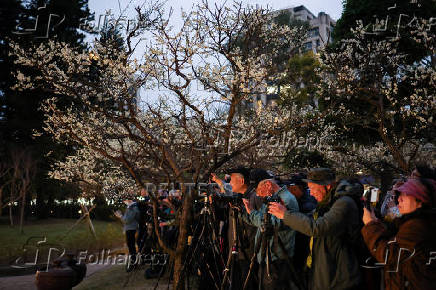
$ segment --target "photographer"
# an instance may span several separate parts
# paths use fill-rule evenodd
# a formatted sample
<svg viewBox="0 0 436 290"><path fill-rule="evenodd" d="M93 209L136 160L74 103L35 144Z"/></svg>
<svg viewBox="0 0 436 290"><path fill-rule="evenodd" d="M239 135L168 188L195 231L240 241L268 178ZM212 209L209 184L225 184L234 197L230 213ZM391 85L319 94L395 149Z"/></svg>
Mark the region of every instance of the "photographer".
<svg viewBox="0 0 436 290"><path fill-rule="evenodd" d="M234 289L242 289L246 277L250 266L250 259L253 254L254 248L254 242L257 228L247 223L247 219L242 216L246 213L242 208L243 206L240 198L235 198L231 204L229 210L228 227L227 231L228 235L229 255L235 249L237 253L237 257L231 266L233 270L231 271L232 275L230 278L232 287ZM230 180L231 192L228 186L222 186L222 188L227 188L226 195L236 196L241 195L245 198L250 198L254 192L253 187L250 187L250 169L243 167L238 167L234 169L230 169L227 173L230 174ZM256 289L257 287L252 278L247 289ZM212 180L220 184L221 184L215 174L212 175ZM237 234L237 241L234 240L234 234L235 230ZM233 219L235 219L236 229L233 228ZM232 248L236 245L236 249Z"/></svg>
<svg viewBox="0 0 436 290"><path fill-rule="evenodd" d="M313 212L317 206L317 202L315 198L309 194L308 190L307 185L303 180L306 178L305 174L300 173L292 176L290 180L287 183L286 181L288 190L296 197L298 204L300 212L307 215L311 217ZM299 232L296 232L295 239L295 252L293 260L296 270L301 273L306 265L306 260L309 253L309 244L310 238L307 236Z"/></svg>
<svg viewBox="0 0 436 290"><path fill-rule="evenodd" d="M144 243L147 238L147 223L151 223L152 213L152 209L150 203L149 193L143 188L140 192L141 200L137 200L136 203L139 211L138 228L137 244L140 253L146 252L147 254L150 250L148 249L144 249Z"/></svg>
<svg viewBox="0 0 436 290"><path fill-rule="evenodd" d="M259 276L264 278L258 283L262 283L263 289L290 289L292 286L289 276L291 272L290 258L294 256L295 231L285 225L278 219L268 214L268 208L269 200L279 200L291 212L298 212L298 204L296 198L289 192L285 186L281 188L273 179L267 179L262 181L258 184L256 194L264 200L263 205L256 211L248 199L243 199L244 204L248 215L248 219L251 224L257 227L255 242L259 250L257 254L257 260L260 266L259 272ZM262 251L264 246L259 246L261 242L261 233L267 236L264 238L270 250L270 255L268 249L264 254ZM270 262L269 257L272 263L269 267L265 267L265 264ZM270 218L269 222L264 219Z"/></svg>
<svg viewBox="0 0 436 290"><path fill-rule="evenodd" d="M166 228L162 232L164 239L168 244L172 245L177 239L178 232L176 220L179 215L179 209L181 206L181 198L182 198L180 190L171 190L168 197L160 201L164 208L165 208L164 212L161 216L165 221L159 222L161 227Z"/></svg>
<svg viewBox="0 0 436 290"><path fill-rule="evenodd" d="M278 218L283 220L284 224L310 237L310 253L307 260L307 266L310 273L309 288L322 290L327 289L354 289L359 287L361 280L358 259L351 241L358 240L360 227L359 207L360 199L363 193L363 185L356 179L342 180L336 188L335 174L329 168L317 168L310 171L306 180L312 195L317 199L318 205L312 218L298 212L290 212L280 203L272 203L268 211Z"/></svg>
<svg viewBox="0 0 436 290"><path fill-rule="evenodd" d="M136 231L138 227L138 222L140 214L139 210L135 201L128 199L122 201L126 204L127 208L124 215L119 211L117 211L113 214L119 218L120 218L124 225L123 227L126 237L126 242L128 247L129 253L129 261L126 269L128 272L132 270L134 265L136 261L136 250L135 237Z"/></svg>
<svg viewBox="0 0 436 290"><path fill-rule="evenodd" d="M398 208L402 216L395 219L391 230L377 218L374 213L366 208L364 210L363 221L365 225L361 230L366 244L377 261L383 265L385 289L434 289L434 279L436 275L436 263L432 261L436 252L436 236L435 232L436 218L435 204L436 196L436 182L430 179L418 178L411 178L394 190L399 191Z"/></svg>

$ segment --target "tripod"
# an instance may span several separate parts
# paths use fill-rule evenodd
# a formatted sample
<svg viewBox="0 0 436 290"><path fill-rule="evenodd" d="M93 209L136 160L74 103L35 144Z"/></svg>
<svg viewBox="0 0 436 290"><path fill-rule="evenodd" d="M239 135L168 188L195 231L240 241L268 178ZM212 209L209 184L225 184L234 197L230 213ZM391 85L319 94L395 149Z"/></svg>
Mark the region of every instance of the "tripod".
<svg viewBox="0 0 436 290"><path fill-rule="evenodd" d="M261 234L255 246L255 250L251 258L249 270L246 279L244 283L243 289L247 289L246 288L251 275L257 254L260 251L261 262L260 265L259 290L263 289L262 288L262 283L264 278L263 276L265 264L266 264L267 278L272 280L270 271L271 259L271 255L270 246L268 242L270 237L272 237L273 233L273 229L270 217L267 209L263 217L263 223L261 227ZM264 261L266 257L266 262Z"/></svg>
<svg viewBox="0 0 436 290"><path fill-rule="evenodd" d="M288 265L290 272L292 280L295 284L298 289L305 289L303 282L297 274L291 260L287 254L283 243L278 234L277 230L273 226L271 220L271 216L268 212L268 205L263 216L263 221L260 229L261 233L259 238L255 246L255 250L251 259L249 271L246 278L243 288L245 290L247 287L257 255L260 250L260 263L259 280L258 289L262 290L262 287L264 279L268 279L271 282L273 278L271 274L271 265L272 261L271 254L271 247L269 242L271 238L274 238L274 242L276 243L276 246L280 247L282 254L281 258L285 260ZM265 269L266 267L266 277L264 277Z"/></svg>
<svg viewBox="0 0 436 290"><path fill-rule="evenodd" d="M233 243L231 249L229 250L227 262L224 271L224 275L221 286L221 290L225 289L226 284L228 284L230 289L238 289L237 286L234 288L234 282L233 280L235 272L236 263L238 263L239 251L241 251L245 258L248 260L248 256L245 251L241 245L238 228L239 226L238 220L239 210L233 207L229 208L232 212L232 213L230 222L232 226L232 233Z"/></svg>
<svg viewBox="0 0 436 290"><path fill-rule="evenodd" d="M218 248L218 236L216 232L215 225L216 218L213 208L208 201L210 195L206 195L204 202L199 214L198 219L199 221L192 233L192 237L188 243L190 245L186 255L186 261L183 266L182 271L190 271L195 274L194 268L197 266L197 272L202 277L202 281L208 281L212 280L215 288L219 289L220 272L224 264L224 261ZM187 276L188 287L189 289L189 274ZM199 263L193 267L193 263ZM206 275L210 278L205 279Z"/></svg>

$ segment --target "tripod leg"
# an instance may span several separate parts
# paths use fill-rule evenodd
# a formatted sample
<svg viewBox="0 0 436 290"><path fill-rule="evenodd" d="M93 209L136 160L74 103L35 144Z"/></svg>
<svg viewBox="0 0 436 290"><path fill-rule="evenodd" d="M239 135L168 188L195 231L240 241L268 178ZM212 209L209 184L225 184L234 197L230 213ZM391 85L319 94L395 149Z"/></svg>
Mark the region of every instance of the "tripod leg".
<svg viewBox="0 0 436 290"><path fill-rule="evenodd" d="M260 254L261 256L259 268L259 280L258 289L261 290L263 289L264 277L265 262L265 258L267 254L267 245L268 241L265 232L262 232L261 237L261 245Z"/></svg>
<svg viewBox="0 0 436 290"><path fill-rule="evenodd" d="M272 281L271 270L271 255L269 241L267 241L266 252L266 277L268 280L266 281L270 282Z"/></svg>
<svg viewBox="0 0 436 290"><path fill-rule="evenodd" d="M245 290L248 285L249 279L250 281L252 271L257 254L257 252L256 250L253 254L253 255L250 261L250 264L246 279L245 280L243 287L243 290Z"/></svg>
<svg viewBox="0 0 436 290"><path fill-rule="evenodd" d="M229 254L228 258L224 271L224 277L221 286L221 290L224 290L224 287L227 282L229 274L230 268L231 262L232 264L233 255L233 251L230 251Z"/></svg>
<svg viewBox="0 0 436 290"><path fill-rule="evenodd" d="M259 271L258 269L259 276L258 274L259 278L258 290L262 290L263 286L262 288L264 276L263 273L264 275L264 265L262 261L259 266Z"/></svg>

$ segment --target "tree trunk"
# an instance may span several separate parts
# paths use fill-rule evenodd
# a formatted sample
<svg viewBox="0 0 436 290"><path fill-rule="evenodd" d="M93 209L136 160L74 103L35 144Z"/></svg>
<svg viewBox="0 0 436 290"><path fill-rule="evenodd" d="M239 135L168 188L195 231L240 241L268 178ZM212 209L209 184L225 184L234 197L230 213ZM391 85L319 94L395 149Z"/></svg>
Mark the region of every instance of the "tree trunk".
<svg viewBox="0 0 436 290"><path fill-rule="evenodd" d="M14 225L12 211L12 193L10 197L9 210L10 226L13 227Z"/></svg>
<svg viewBox="0 0 436 290"><path fill-rule="evenodd" d="M387 192L391 188L393 180L393 173L391 169L386 167L385 167L383 172L382 172L380 176L381 180L380 188L383 193Z"/></svg>
<svg viewBox="0 0 436 290"><path fill-rule="evenodd" d="M3 195L3 190L4 189L0 188L0 217L2 216L3 212L3 199L2 201Z"/></svg>
<svg viewBox="0 0 436 290"><path fill-rule="evenodd" d="M35 209L37 218L40 219L47 218L47 210L46 206L44 202L43 195L42 191L37 189L36 192L36 204Z"/></svg>
<svg viewBox="0 0 436 290"><path fill-rule="evenodd" d="M176 253L174 259L173 289L178 290L184 289L185 284L184 262L185 253L187 246L187 242L188 226L190 222L191 218L192 204L192 193L185 190L184 196L183 208L179 226L179 235L177 244Z"/></svg>
<svg viewBox="0 0 436 290"><path fill-rule="evenodd" d="M26 205L26 190L23 189L22 192L22 200L21 205L20 222L20 232L21 234L25 233L23 231L24 211L25 212L24 210Z"/></svg>

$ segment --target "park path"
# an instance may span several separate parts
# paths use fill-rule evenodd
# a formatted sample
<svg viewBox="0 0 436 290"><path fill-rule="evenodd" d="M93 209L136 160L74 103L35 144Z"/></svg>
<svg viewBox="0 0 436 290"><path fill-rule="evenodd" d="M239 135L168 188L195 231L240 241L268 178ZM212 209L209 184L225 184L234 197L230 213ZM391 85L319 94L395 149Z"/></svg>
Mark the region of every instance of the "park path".
<svg viewBox="0 0 436 290"><path fill-rule="evenodd" d="M0 277L0 290L37 290L36 286L34 283L35 278L35 274L30 275L16 276L4 277ZM87 264L87 270L86 277L88 277L99 271L107 268L113 265L95 265Z"/></svg>

